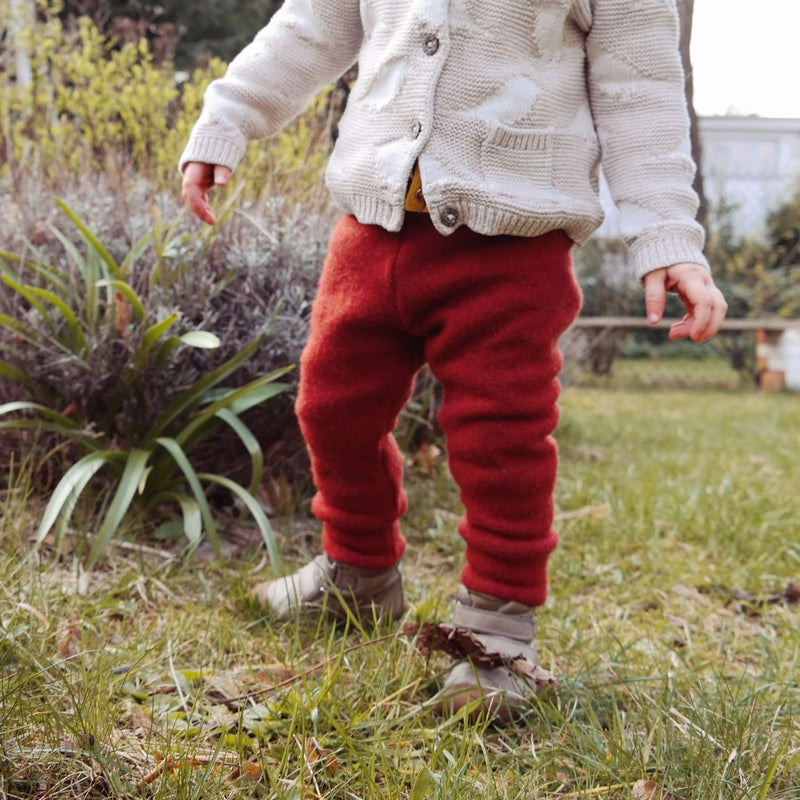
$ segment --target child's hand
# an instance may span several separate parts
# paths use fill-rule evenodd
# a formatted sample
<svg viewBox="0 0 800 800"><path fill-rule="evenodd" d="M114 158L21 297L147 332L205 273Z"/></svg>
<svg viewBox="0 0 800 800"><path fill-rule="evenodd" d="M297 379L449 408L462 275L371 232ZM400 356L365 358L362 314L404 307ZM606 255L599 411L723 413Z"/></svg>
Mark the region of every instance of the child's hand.
<svg viewBox="0 0 800 800"><path fill-rule="evenodd" d="M192 212L202 220L212 226L216 221L208 201L208 191L215 186L224 186L230 178L231 171L228 167L198 162L188 162L185 166L183 175L182 196Z"/></svg>
<svg viewBox="0 0 800 800"><path fill-rule="evenodd" d="M669 334L671 340L689 337L697 343L701 343L714 335L719 329L724 319L727 309L727 304L721 292L715 285L708 271L702 265L691 263L679 263L666 268L658 269L646 274L644 281L646 309L648 321L653 324L659 321L663 314L668 291L677 293L686 308L686 313L682 320L671 327Z"/></svg>

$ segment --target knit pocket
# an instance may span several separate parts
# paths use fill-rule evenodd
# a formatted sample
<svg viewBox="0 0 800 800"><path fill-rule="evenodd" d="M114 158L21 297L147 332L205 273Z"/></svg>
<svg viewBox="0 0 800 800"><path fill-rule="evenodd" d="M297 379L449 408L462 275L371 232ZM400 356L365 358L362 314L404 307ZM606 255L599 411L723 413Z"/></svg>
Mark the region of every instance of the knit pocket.
<svg viewBox="0 0 800 800"><path fill-rule="evenodd" d="M532 190L553 189L554 145L554 138L552 133L548 131L520 130L498 125L490 133L482 145L481 154L481 164L490 190L498 194L516 197L524 196Z"/></svg>

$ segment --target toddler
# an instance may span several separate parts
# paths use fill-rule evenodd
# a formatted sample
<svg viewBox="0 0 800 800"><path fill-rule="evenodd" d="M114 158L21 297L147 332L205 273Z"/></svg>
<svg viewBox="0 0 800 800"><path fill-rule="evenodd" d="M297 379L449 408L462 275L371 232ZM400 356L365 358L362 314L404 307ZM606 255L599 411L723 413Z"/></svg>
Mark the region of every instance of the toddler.
<svg viewBox="0 0 800 800"><path fill-rule="evenodd" d="M495 668L460 662L449 673L442 695L451 710L472 702L506 718L525 713L533 688L513 668L514 659L535 660L536 609L546 598L548 557L556 545L553 511L560 336L577 316L581 299L571 266L571 247L584 242L603 220L597 186L600 159L617 205L631 264L644 285L648 320L660 320L667 290L678 293L687 311L669 334L702 342L718 330L727 305L709 275L696 208L675 0L286 0L282 7L206 92L203 110L181 159L185 200L202 221L214 223L207 192L227 180L251 140L273 135L357 60L359 67L327 171L327 186L345 215L333 232L301 363L297 415L309 449L317 492L311 508L323 524L322 554L294 574L256 587L256 594L281 618L303 611L379 613L398 619L406 610L398 564L406 545L397 523L407 506L401 484L403 461L391 434L417 371L427 361L445 391L439 420L447 438L449 465L467 512L458 526L467 551L452 620L506 660Z"/></svg>

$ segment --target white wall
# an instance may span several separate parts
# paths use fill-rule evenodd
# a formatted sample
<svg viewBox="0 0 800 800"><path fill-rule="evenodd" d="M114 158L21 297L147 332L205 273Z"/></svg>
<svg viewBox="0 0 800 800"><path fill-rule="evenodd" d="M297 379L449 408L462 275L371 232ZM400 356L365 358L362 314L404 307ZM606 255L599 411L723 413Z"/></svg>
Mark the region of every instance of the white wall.
<svg viewBox="0 0 800 800"><path fill-rule="evenodd" d="M736 237L761 237L764 233L767 216L800 190L800 119L775 119L756 117L723 116L700 118L699 124L703 153L704 188L711 213L724 201L734 206L731 219ZM605 181L601 179L601 197L606 213L606 220L596 235L602 238L619 238L618 216Z"/></svg>

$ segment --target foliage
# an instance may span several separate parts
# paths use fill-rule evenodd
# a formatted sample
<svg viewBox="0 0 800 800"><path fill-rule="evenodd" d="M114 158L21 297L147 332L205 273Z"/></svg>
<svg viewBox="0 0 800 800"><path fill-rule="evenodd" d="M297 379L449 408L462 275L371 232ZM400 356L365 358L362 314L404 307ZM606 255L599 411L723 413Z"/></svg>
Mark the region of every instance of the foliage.
<svg viewBox="0 0 800 800"><path fill-rule="evenodd" d="M7 70L0 76L4 81L2 119L6 156L0 159L9 168L41 170L53 181L61 181L78 172L115 166L118 170L132 167L166 181L169 176L174 182L176 156L187 137L191 121L199 111L204 85L225 68L220 62L212 62L206 71L196 73L183 91L178 88L169 68L155 66L145 39L114 48L112 42L100 34L87 17L80 18L74 27L67 27L52 13L30 33L30 51L35 81L27 88L10 83Z"/></svg>
<svg viewBox="0 0 800 800"><path fill-rule="evenodd" d="M793 199L768 216L767 235L764 241L734 238L730 221L731 208L724 204L717 210L716 224L709 245L709 258L713 265L715 278L729 303L729 317L756 317L767 316L792 317L800 315L800 253L797 248L800 237L800 193Z"/></svg>
<svg viewBox="0 0 800 800"><path fill-rule="evenodd" d="M89 16L105 32L116 33L129 30L146 35L155 44L164 46L175 52L178 63L183 66L192 66L208 53L227 60L237 53L269 19L280 4L279 0L217 0L213 3L188 4L179 0L163 0L159 3L136 0L65 0L62 16L77 15Z"/></svg>
<svg viewBox="0 0 800 800"><path fill-rule="evenodd" d="M767 222L767 235L765 240L735 239L730 222L731 208L724 203L717 211L714 228L708 247L708 254L717 284L728 302L730 318L761 317L775 316L785 318L800 316L800 254L797 249L800 236L800 193L795 198L770 215ZM719 341L719 346L734 367L756 376L754 351L751 334L733 334Z"/></svg>
<svg viewBox="0 0 800 800"><path fill-rule="evenodd" d="M796 195L771 214L768 219L768 234L769 250L767 258L767 263L770 269L800 269L800 188Z"/></svg>
<svg viewBox="0 0 800 800"><path fill-rule="evenodd" d="M188 80L178 85L173 64L167 59L156 62L146 37L120 44L100 31L87 15L67 24L57 15L58 6L48 5L48 10L26 35L35 79L28 88L15 84L12 63L0 64L0 174L34 173L60 186L77 175L97 170L121 177L132 171L145 176L160 189L177 185L176 164L202 105L202 95L209 81L224 74L225 63L213 57L205 67L196 69ZM303 201L316 190L328 156L329 92L325 92L312 103L308 111L266 145L253 145L240 169L248 177L248 197L279 194Z"/></svg>
<svg viewBox="0 0 800 800"><path fill-rule="evenodd" d="M14 420L0 423L0 431L45 431L70 443L78 460L67 470L54 491L39 528L40 541L57 521L62 534L82 492L98 471L104 468L116 477L106 489L114 492L89 557L89 565L96 563L134 500L146 514L165 504L181 507L183 533L196 545L203 530L217 547L216 525L200 482L219 484L245 504L258 523L273 559L275 555L269 523L254 497L262 482L264 457L259 441L239 417L287 388L276 381L288 368L277 369L236 387L217 388L262 346L266 325L249 333L253 341L218 363L194 354L196 350L221 349L219 337L194 325L176 308L164 308L161 289L173 280L165 271L167 254L181 242L174 229L155 228L138 239L120 264L94 234L63 202L60 207L83 238L83 252L55 228L54 233L69 260L68 269L24 255L0 253L2 283L0 325L3 359L0 363L0 395L13 398L0 407L0 416L13 415ZM249 454L251 476L246 489L223 475L196 471L186 456L222 424L229 426ZM152 270L139 262L149 249L156 257Z"/></svg>

